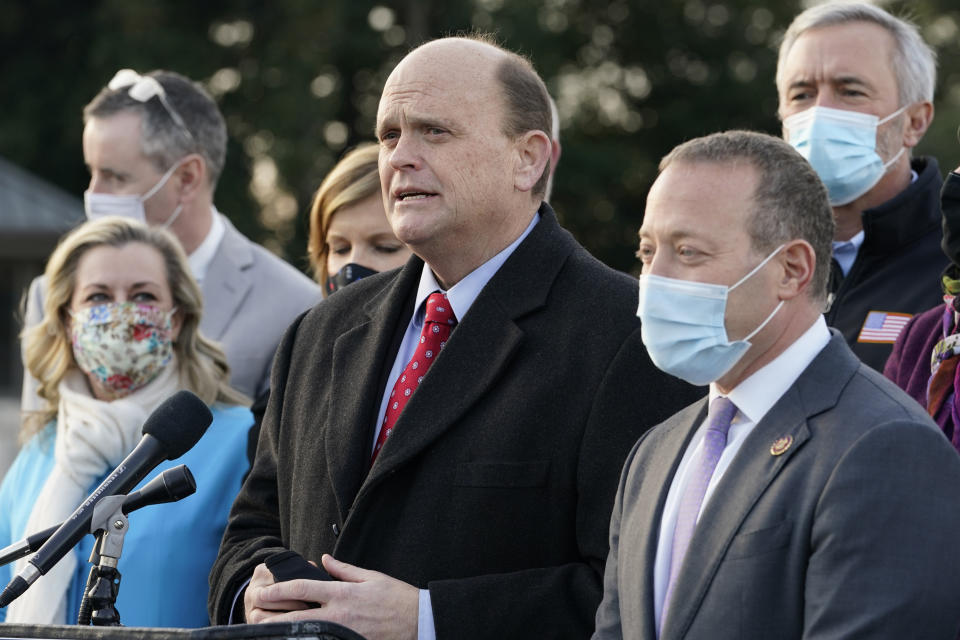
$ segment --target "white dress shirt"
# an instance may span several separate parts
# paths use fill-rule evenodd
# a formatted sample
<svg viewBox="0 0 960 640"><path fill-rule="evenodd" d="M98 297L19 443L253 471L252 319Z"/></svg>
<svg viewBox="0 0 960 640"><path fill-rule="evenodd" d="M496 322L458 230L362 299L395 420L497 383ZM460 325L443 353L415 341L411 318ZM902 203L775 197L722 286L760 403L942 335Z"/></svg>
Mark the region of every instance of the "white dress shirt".
<svg viewBox="0 0 960 640"><path fill-rule="evenodd" d="M462 321L480 292L532 230L540 219L538 212L520 236L504 249L465 277L445 292L428 265L424 263L415 300L414 310L389 376L381 402L374 434L370 444L371 456L375 446L386 412L390 392L416 350L425 317L425 302L431 293L438 291L445 293L458 322ZM436 636L429 589L419 589L418 640L435 640Z"/></svg>
<svg viewBox="0 0 960 640"><path fill-rule="evenodd" d="M211 211L212 221L211 226L206 236L199 246L188 256L188 263L193 276L198 283L202 283L208 268L214 257L225 232L225 226L216 208L211 204Z"/></svg>
<svg viewBox="0 0 960 640"><path fill-rule="evenodd" d="M700 514L741 446L756 425L793 384L812 361L829 342L830 334L823 316L819 316L807 331L776 358L735 387L727 396L738 408L728 433L727 442L709 483L701 505ZM697 429L685 451L669 489L661 518L654 570L654 602L655 630L661 628L662 610L670 573L673 539L681 497L691 471L691 466L701 449L708 422L706 418ZM708 402L721 395L713 382L710 386Z"/></svg>

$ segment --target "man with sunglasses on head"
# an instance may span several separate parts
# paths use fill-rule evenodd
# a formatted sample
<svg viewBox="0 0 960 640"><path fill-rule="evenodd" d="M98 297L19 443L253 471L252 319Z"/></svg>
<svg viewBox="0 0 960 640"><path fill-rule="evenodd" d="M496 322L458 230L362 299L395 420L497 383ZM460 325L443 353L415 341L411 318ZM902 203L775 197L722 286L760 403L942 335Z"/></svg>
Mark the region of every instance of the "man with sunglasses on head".
<svg viewBox="0 0 960 640"><path fill-rule="evenodd" d="M934 157L910 157L930 125L935 111L932 103L936 79L936 56L914 25L870 4L833 2L812 7L797 16L786 32L780 49L776 78L784 138L808 160L826 186L836 222L828 298L825 311L826 322L839 330L862 362L881 372L899 332L911 317L942 302L940 275L948 262L940 250L941 224L939 197L942 176Z"/></svg>
<svg viewBox="0 0 960 640"><path fill-rule="evenodd" d="M225 122L215 102L200 85L179 74L160 70L142 76L130 69L121 69L84 109L83 155L91 177L83 199L89 220L115 214L169 229L178 239L188 256L193 275L200 284L204 299L204 315L199 329L208 337L222 344L231 370L231 385L252 398L267 390L272 357L284 331L294 318L321 298L319 288L305 275L241 234L213 205L213 194L225 161L227 134ZM26 319L27 327L40 321L45 284L39 277L32 285L28 297ZM25 374L23 410L37 406L35 381Z"/></svg>

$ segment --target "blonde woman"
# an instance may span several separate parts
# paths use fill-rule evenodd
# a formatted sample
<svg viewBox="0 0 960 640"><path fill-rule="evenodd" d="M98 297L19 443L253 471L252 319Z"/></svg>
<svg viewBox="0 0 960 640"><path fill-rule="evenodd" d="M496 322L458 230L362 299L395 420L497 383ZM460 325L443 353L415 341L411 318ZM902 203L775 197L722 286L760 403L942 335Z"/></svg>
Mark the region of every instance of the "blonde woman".
<svg viewBox="0 0 960 640"><path fill-rule="evenodd" d="M161 402L180 389L190 389L212 408L214 421L198 444L176 462L164 462L143 481L176 464L187 463L197 480L197 493L178 503L153 507L132 514L119 570L123 578L117 605L123 625L195 627L208 625L205 607L208 571L215 557L229 509L248 465L244 453L252 418L246 398L228 386L228 369L222 350L197 332L202 310L201 292L188 270L185 254L171 233L114 216L88 222L66 236L49 259L45 276L49 284L42 322L23 333L28 371L38 380L43 409L25 416L21 433L23 447L0 488L0 548L63 520L140 441L142 423ZM7 622L66 624L76 621L94 539L89 536L0 615ZM0 569L0 583L4 584L23 567L24 559Z"/></svg>
<svg viewBox="0 0 960 640"><path fill-rule="evenodd" d="M322 285L325 296L365 276L403 266L411 254L410 250L396 238L384 211L378 171L378 144L367 143L360 145L346 154L325 177L314 197L309 217L308 255L315 278Z"/></svg>

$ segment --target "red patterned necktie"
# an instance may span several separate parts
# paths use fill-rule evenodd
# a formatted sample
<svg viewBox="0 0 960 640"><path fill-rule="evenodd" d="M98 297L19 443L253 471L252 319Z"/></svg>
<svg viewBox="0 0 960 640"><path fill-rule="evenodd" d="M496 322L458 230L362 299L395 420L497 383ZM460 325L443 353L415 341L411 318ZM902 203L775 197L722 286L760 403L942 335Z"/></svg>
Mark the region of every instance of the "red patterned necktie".
<svg viewBox="0 0 960 640"><path fill-rule="evenodd" d="M406 366L392 389L382 425L372 454L371 463L375 460L386 440L391 434L402 411L449 337L451 330L458 323L445 294L434 292L427 298L424 323L414 355Z"/></svg>

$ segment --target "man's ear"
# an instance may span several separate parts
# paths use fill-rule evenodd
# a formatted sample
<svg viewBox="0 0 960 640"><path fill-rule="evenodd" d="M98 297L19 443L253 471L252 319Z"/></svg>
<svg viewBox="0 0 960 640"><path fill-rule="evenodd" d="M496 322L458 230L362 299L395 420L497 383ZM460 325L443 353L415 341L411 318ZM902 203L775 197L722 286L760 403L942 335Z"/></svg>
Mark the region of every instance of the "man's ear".
<svg viewBox="0 0 960 640"><path fill-rule="evenodd" d="M516 142L517 160L514 174L514 187L519 191L530 192L540 179L551 156L552 150L551 139L541 130L531 130L521 136Z"/></svg>
<svg viewBox="0 0 960 640"><path fill-rule="evenodd" d="M205 161L200 154L194 153L187 156L182 160L174 175L180 184L180 199L181 203L187 203L197 198L198 194L207 186L207 169Z"/></svg>
<svg viewBox="0 0 960 640"><path fill-rule="evenodd" d="M932 121L934 112L934 106L931 102L922 101L910 105L904 112L906 119L904 126L904 139L903 143L906 148L913 148L918 144L925 134Z"/></svg>
<svg viewBox="0 0 960 640"><path fill-rule="evenodd" d="M808 290L813 280L816 264L816 255L812 246L805 240L797 239L787 243L781 251L779 262L783 270L781 278L778 284L780 300L789 300Z"/></svg>

